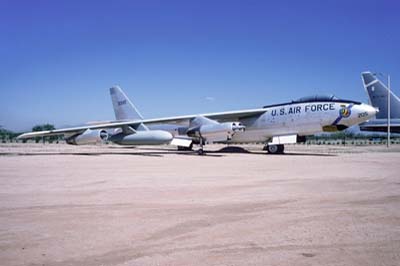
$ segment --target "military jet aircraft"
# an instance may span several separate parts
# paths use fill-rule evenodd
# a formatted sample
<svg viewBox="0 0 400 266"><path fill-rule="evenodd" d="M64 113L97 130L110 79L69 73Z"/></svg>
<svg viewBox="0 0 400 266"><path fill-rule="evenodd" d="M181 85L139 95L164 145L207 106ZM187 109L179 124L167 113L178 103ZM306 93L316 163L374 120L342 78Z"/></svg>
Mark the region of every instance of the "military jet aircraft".
<svg viewBox="0 0 400 266"><path fill-rule="evenodd" d="M171 144L183 148L191 149L194 143L199 145L198 153L202 154L204 145L208 143L265 143L264 149L272 154L283 153L285 144L289 144L304 141L306 136L324 132L331 132L340 131L354 125L362 123L375 116L378 110L370 105L355 101L340 99L332 95L328 96L318 96L307 97L285 103L268 105L261 108L235 111L146 119L142 116L120 87L115 86L110 89L111 97L114 109L116 120L89 124L82 126L21 134L18 139L25 139L45 136L64 135L67 143L76 145L91 144L107 140L122 145L152 145Z"/></svg>

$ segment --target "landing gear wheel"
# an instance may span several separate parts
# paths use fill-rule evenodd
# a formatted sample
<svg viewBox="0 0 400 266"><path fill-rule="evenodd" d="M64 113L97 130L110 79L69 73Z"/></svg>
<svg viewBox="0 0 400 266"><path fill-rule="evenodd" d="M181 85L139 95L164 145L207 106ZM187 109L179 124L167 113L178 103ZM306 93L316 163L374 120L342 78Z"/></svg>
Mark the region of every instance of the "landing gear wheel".
<svg viewBox="0 0 400 266"><path fill-rule="evenodd" d="M204 155L205 154L203 149L203 145L204 146L202 137L200 135L200 144L199 142L200 147L198 151L197 149L197 154L200 155Z"/></svg>
<svg viewBox="0 0 400 266"><path fill-rule="evenodd" d="M284 145L280 144L278 145L268 145L265 147L263 148L267 150L269 154L282 154L284 151Z"/></svg>

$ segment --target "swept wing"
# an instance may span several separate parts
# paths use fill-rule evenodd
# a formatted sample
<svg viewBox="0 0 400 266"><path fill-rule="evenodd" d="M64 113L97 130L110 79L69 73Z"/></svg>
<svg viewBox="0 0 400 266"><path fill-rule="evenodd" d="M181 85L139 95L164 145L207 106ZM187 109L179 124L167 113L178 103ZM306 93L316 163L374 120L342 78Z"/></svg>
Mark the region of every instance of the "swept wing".
<svg viewBox="0 0 400 266"><path fill-rule="evenodd" d="M95 129L106 129L119 128L125 126L130 126L135 127L141 124L164 124L168 123L175 124L181 124L188 123L192 119L196 117L201 116L209 118L220 122L231 121L235 121L240 119L249 117L258 116L266 112L266 109L260 108L261 109L256 109L215 113L204 114L190 115L170 117L150 119L129 120L121 121L116 121L103 123L99 123L75 127L43 131L25 133L19 136L18 135L18 139L25 139L37 137L60 135L73 135L81 133L88 129L94 130Z"/></svg>

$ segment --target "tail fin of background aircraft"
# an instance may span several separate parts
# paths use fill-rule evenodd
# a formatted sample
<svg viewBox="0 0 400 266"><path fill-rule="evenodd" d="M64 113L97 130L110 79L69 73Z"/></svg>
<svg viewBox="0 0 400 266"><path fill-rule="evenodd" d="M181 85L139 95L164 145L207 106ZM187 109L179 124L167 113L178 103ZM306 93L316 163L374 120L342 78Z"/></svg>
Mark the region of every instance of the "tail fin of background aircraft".
<svg viewBox="0 0 400 266"><path fill-rule="evenodd" d="M116 120L126 120L130 119L134 120L139 119L143 119L142 115L139 112L133 104L119 86L113 86L110 90L110 94L115 114Z"/></svg>
<svg viewBox="0 0 400 266"><path fill-rule="evenodd" d="M388 110L388 89L375 75L370 72L364 72L360 75L362 75L363 84L368 94L371 105L375 107L379 108L379 112L377 113L376 118L381 119L386 119L388 114L387 112ZM400 118L400 100L391 90L390 101L390 118Z"/></svg>

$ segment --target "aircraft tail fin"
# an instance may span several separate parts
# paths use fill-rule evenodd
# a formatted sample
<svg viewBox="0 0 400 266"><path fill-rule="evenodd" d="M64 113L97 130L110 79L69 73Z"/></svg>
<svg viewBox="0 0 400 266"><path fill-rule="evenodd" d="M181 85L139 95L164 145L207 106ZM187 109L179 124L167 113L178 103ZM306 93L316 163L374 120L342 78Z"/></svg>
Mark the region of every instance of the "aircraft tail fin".
<svg viewBox="0 0 400 266"><path fill-rule="evenodd" d="M364 72L361 74L362 78L364 87L367 92L371 105L375 107L379 108L379 112L377 113L376 118L381 119L386 119L388 114L388 89L385 84L382 83L375 75L370 72ZM400 118L400 100L391 90L390 99L390 118Z"/></svg>
<svg viewBox="0 0 400 266"><path fill-rule="evenodd" d="M118 86L114 86L110 88L110 94L115 114L116 120L127 120L131 119L134 120L138 120L143 119L142 115L139 112L120 87Z"/></svg>

